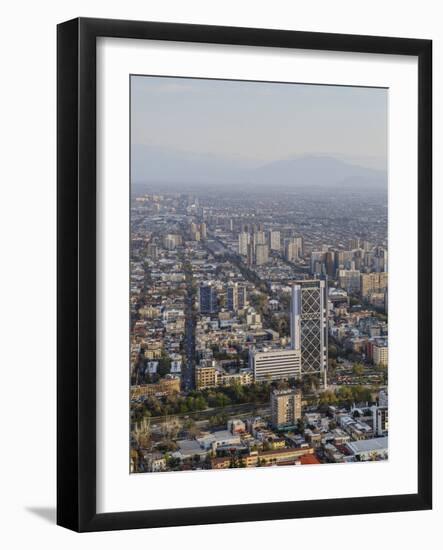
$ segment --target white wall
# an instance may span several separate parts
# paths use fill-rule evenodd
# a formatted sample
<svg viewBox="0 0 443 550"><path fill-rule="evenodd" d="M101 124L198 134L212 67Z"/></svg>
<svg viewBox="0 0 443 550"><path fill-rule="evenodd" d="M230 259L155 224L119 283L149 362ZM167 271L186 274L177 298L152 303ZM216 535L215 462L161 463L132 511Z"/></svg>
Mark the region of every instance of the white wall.
<svg viewBox="0 0 443 550"><path fill-rule="evenodd" d="M225 0L216 4L207 0L172 0L146 2L106 0L50 2L46 0L29 1L2 4L2 29L0 34L2 58L1 113L1 171L0 230L2 261L0 293L1 374L5 377L0 387L1 426L0 480L1 522L0 539L10 539L5 548L23 548L28 544L48 547L93 548L99 543L115 549L130 544L167 548L176 544L181 548L225 548L227 536L236 547L241 540L258 548L268 548L278 542L321 549L324 536L345 545L348 537L362 550L372 548L411 548L441 537L442 495L440 468L435 471L435 511L425 512L287 521L82 535L76 535L54 525L55 487L55 86L55 24L66 19L83 16L281 28L302 30L430 38L434 40L435 186L435 213L442 205L442 161L437 154L442 152L443 42L442 15L437 0L394 1L317 0L310 2L244 0ZM440 427L440 440L436 442L435 462L442 462L440 421L443 407L437 402L435 434ZM435 373L436 396L442 395L442 375ZM435 309L443 310L442 295L441 291L435 293ZM435 350L435 371L441 359L441 342ZM441 319L435 318L434 335L441 335ZM438 219L435 225L441 236L442 224Z"/></svg>

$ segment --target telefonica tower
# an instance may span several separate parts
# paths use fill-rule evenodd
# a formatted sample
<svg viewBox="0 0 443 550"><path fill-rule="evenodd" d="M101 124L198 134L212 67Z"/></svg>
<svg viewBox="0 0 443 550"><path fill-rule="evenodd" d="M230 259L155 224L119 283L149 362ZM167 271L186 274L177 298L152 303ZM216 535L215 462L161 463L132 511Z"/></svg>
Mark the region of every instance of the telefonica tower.
<svg viewBox="0 0 443 550"><path fill-rule="evenodd" d="M314 280L298 281L292 286L290 321L291 335L291 347L295 350L301 350L301 374L318 374L323 375L326 387L326 375L328 360L328 327L327 298L327 284L325 280Z"/></svg>

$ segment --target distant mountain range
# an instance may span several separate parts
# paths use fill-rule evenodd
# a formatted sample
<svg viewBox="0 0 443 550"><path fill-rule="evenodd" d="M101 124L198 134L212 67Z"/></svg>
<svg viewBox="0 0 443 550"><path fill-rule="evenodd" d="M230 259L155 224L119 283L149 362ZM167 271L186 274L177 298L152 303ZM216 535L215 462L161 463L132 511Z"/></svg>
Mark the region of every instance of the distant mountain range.
<svg viewBox="0 0 443 550"><path fill-rule="evenodd" d="M162 183L175 184L184 183L196 185L231 184L241 185L245 187L260 187L271 185L288 190L299 187L348 188L358 190L383 190L387 188L387 176L386 172L349 163L333 156L321 155L296 156L258 166L250 161L226 159L210 155L173 151L167 149L137 145L132 148L132 182L137 184Z"/></svg>

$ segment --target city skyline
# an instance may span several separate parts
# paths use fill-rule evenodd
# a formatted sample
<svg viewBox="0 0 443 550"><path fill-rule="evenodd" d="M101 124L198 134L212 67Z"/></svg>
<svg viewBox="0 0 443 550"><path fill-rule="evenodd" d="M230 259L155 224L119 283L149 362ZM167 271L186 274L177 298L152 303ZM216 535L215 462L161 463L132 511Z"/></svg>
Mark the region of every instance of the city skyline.
<svg viewBox="0 0 443 550"><path fill-rule="evenodd" d="M308 137L306 122L310 120L319 150L335 127L335 140L351 157L358 149L375 152L374 136L387 130L386 94L384 90L320 90L312 86L277 85L157 79L145 81L145 77L132 77L133 107L143 94L144 116L136 108L131 110L132 146L131 186L130 337L130 473L144 473L235 468L299 466L388 460L388 365L389 361L388 286L389 278L387 184L383 171L358 166L326 156L310 155L269 162L256 169L253 162L264 162L263 147L269 161L290 139L295 120L281 118L290 100L292 112L304 113L293 141ZM237 158L231 166L207 158L212 147L223 156L237 149L249 156L247 167ZM160 151L165 138L188 151L177 162ZM146 148L136 141L142 128L157 144ZM271 118L280 130L278 140L269 131ZM353 148L349 145L350 117L359 130L352 133ZM320 111L306 109L329 96ZM243 123L255 117L254 125L243 127L238 116L241 111ZM229 124L236 126L231 139L227 140ZM365 107L368 97L378 116ZM386 153L384 142L376 144Z"/></svg>

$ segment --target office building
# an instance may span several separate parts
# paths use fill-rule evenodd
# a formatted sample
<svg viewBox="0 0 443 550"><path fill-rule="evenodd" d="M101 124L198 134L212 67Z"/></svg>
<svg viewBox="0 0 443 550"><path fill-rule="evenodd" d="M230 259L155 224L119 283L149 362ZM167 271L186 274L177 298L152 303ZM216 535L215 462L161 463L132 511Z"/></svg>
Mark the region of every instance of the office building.
<svg viewBox="0 0 443 550"><path fill-rule="evenodd" d="M339 251L335 251L335 268L338 269L344 269L347 264L348 266L353 259L354 257L354 251L353 251L337 250Z"/></svg>
<svg viewBox="0 0 443 550"><path fill-rule="evenodd" d="M373 267L374 271L379 272L384 272L388 271L388 253L386 249L380 246L375 248L373 252Z"/></svg>
<svg viewBox="0 0 443 550"><path fill-rule="evenodd" d="M361 275L359 270L351 269L338 269L338 282L340 287L348 292L355 293L360 292L360 283Z"/></svg>
<svg viewBox="0 0 443 550"><path fill-rule="evenodd" d="M325 255L325 267L326 273L329 278L334 278L335 276L335 259L334 252L330 251L327 251Z"/></svg>
<svg viewBox="0 0 443 550"><path fill-rule="evenodd" d="M302 409L301 405L302 397L300 390L290 390L272 390L270 398L271 420L272 425L276 428L279 429L295 426L297 422L302 416Z"/></svg>
<svg viewBox="0 0 443 550"><path fill-rule="evenodd" d="M325 254L323 251L313 251L311 254L311 274L314 275L319 275L323 274L323 268L324 264Z"/></svg>
<svg viewBox="0 0 443 550"><path fill-rule="evenodd" d="M291 295L290 314L290 329L291 345L291 349L296 350L301 350L301 286L297 284L292 287Z"/></svg>
<svg viewBox="0 0 443 550"><path fill-rule="evenodd" d="M299 378L301 374L301 354L300 350L284 349L286 350L254 351L250 352L250 368L253 370L255 382L265 381L280 380L294 378Z"/></svg>
<svg viewBox="0 0 443 550"><path fill-rule="evenodd" d="M291 347L295 350L301 350L301 364L302 374L326 373L328 361L328 325L327 302L327 286L326 281L316 279L297 282L292 288L290 321L291 329Z"/></svg>
<svg viewBox="0 0 443 550"><path fill-rule="evenodd" d="M216 296L215 289L209 284L204 284L199 287L199 309L201 313L209 314L215 312L216 308Z"/></svg>
<svg viewBox="0 0 443 550"><path fill-rule="evenodd" d="M227 309L234 312L244 308L247 302L246 299L246 288L235 283L227 286Z"/></svg>

